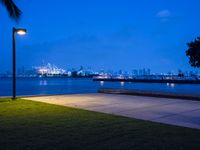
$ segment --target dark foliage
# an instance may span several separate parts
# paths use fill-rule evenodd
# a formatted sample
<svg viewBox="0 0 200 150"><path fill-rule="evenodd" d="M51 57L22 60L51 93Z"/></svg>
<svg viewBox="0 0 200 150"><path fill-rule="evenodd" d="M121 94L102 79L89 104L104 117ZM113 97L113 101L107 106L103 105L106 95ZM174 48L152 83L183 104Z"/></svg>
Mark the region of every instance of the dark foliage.
<svg viewBox="0 0 200 150"><path fill-rule="evenodd" d="M189 58L189 64L190 62L191 66L196 67L200 67L200 37L197 37L195 40L189 43L187 43L188 47L188 51L187 49L186 54Z"/></svg>
<svg viewBox="0 0 200 150"><path fill-rule="evenodd" d="M0 3L3 4L6 8L8 12L10 17L15 20L18 21L19 20L22 13L21 11L16 5L13 1L14 0L0 0Z"/></svg>

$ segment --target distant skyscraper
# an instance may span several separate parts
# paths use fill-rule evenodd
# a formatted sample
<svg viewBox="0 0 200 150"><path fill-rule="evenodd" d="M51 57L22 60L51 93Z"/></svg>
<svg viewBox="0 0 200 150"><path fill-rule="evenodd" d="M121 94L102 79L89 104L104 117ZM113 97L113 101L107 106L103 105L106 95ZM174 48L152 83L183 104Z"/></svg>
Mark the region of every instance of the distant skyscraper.
<svg viewBox="0 0 200 150"><path fill-rule="evenodd" d="M143 70L141 68L139 71L139 75L142 76L143 74Z"/></svg>
<svg viewBox="0 0 200 150"><path fill-rule="evenodd" d="M137 76L138 76L138 70L134 69L132 72L132 75Z"/></svg>
<svg viewBox="0 0 200 150"><path fill-rule="evenodd" d="M151 70L149 69L147 69L147 75L151 75Z"/></svg>

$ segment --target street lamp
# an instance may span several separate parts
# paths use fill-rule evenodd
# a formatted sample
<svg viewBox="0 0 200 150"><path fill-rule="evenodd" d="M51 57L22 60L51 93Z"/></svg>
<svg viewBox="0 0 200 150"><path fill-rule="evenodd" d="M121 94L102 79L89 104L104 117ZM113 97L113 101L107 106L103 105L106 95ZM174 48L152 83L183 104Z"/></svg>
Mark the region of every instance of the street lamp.
<svg viewBox="0 0 200 150"><path fill-rule="evenodd" d="M15 40L16 34L21 35L25 35L26 33L26 29L20 28L14 28L13 26L12 35L13 53L13 94L12 99L15 100L16 98L16 38Z"/></svg>

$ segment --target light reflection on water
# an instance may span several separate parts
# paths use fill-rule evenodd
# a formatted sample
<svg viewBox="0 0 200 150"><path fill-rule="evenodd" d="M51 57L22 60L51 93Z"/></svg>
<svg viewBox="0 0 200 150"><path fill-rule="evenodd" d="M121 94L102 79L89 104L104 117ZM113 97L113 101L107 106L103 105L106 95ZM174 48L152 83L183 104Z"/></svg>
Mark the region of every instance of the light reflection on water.
<svg viewBox="0 0 200 150"><path fill-rule="evenodd" d="M125 84L125 82L120 82L120 85L123 87Z"/></svg>
<svg viewBox="0 0 200 150"><path fill-rule="evenodd" d="M104 86L104 81L100 81L100 86Z"/></svg>
<svg viewBox="0 0 200 150"><path fill-rule="evenodd" d="M176 84L174 83L167 83L167 87L175 88Z"/></svg>
<svg viewBox="0 0 200 150"><path fill-rule="evenodd" d="M20 95L30 95L51 94L70 94L75 93L73 94L80 93L95 93L97 92L99 88L107 88L124 89L139 90L150 91L171 92L189 94L199 94L200 96L200 84L185 84L163 83L149 83L119 82L107 82L103 81L99 82L95 82L91 79L79 78L74 79L70 78L18 78L17 81L17 94ZM0 78L0 96L8 96L12 94L12 79L10 78Z"/></svg>
<svg viewBox="0 0 200 150"><path fill-rule="evenodd" d="M44 86L48 85L48 84L47 80L40 80L39 83L40 86Z"/></svg>
<svg viewBox="0 0 200 150"><path fill-rule="evenodd" d="M174 83L166 83L166 87L169 88L171 88L172 89L176 87L176 84ZM102 87L106 84L105 83L109 84L109 82L101 81L99 81L100 86ZM120 83L120 86L123 87L125 86L125 82L113 82L116 83ZM134 85L134 82L129 82L127 83L132 84L132 86L136 86L136 84ZM146 83L147 84L156 84L154 83ZM159 84L158 82L157 84ZM160 82L160 84L161 84L161 83ZM163 85L164 85L164 84L163 83ZM144 84L145 84L145 83L144 83Z"/></svg>

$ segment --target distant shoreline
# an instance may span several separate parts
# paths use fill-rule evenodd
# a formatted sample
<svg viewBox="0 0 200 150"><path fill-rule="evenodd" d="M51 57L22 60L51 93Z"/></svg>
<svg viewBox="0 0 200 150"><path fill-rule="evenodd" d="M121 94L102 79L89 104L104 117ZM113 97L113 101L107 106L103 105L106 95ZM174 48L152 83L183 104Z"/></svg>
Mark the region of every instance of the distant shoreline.
<svg viewBox="0 0 200 150"><path fill-rule="evenodd" d="M86 76L81 76L75 77L61 76L41 76L43 77L35 76L28 76L22 77L24 76L17 76L19 77L15 77L19 79L20 78L42 78L40 79L45 78L63 78L76 79L80 79L82 78L85 79L83 78L87 79L91 79L94 77ZM0 77L0 79L8 79L6 78L11 79L12 79L12 76L8 76L10 77Z"/></svg>
<svg viewBox="0 0 200 150"><path fill-rule="evenodd" d="M34 78L42 79L49 78L58 78L75 79L92 79L94 81L101 82L99 81L112 82L129 82L146 83L168 83L172 84L170 83L181 84L200 84L200 80L196 80L180 79L137 79L135 78L131 79L127 79L111 78L93 78L93 76L81 76L75 77L59 76L45 76L41 77L37 76L29 76L31 77L26 76L24 77L21 76L17 77L17 79ZM12 77L0 77L0 79L12 79Z"/></svg>
<svg viewBox="0 0 200 150"><path fill-rule="evenodd" d="M167 79L124 79L108 78L109 79L104 78L102 79L94 78L93 81L99 81L114 82L136 82L151 83L170 83L185 84L200 84L200 80L188 80L180 79L182 80Z"/></svg>

